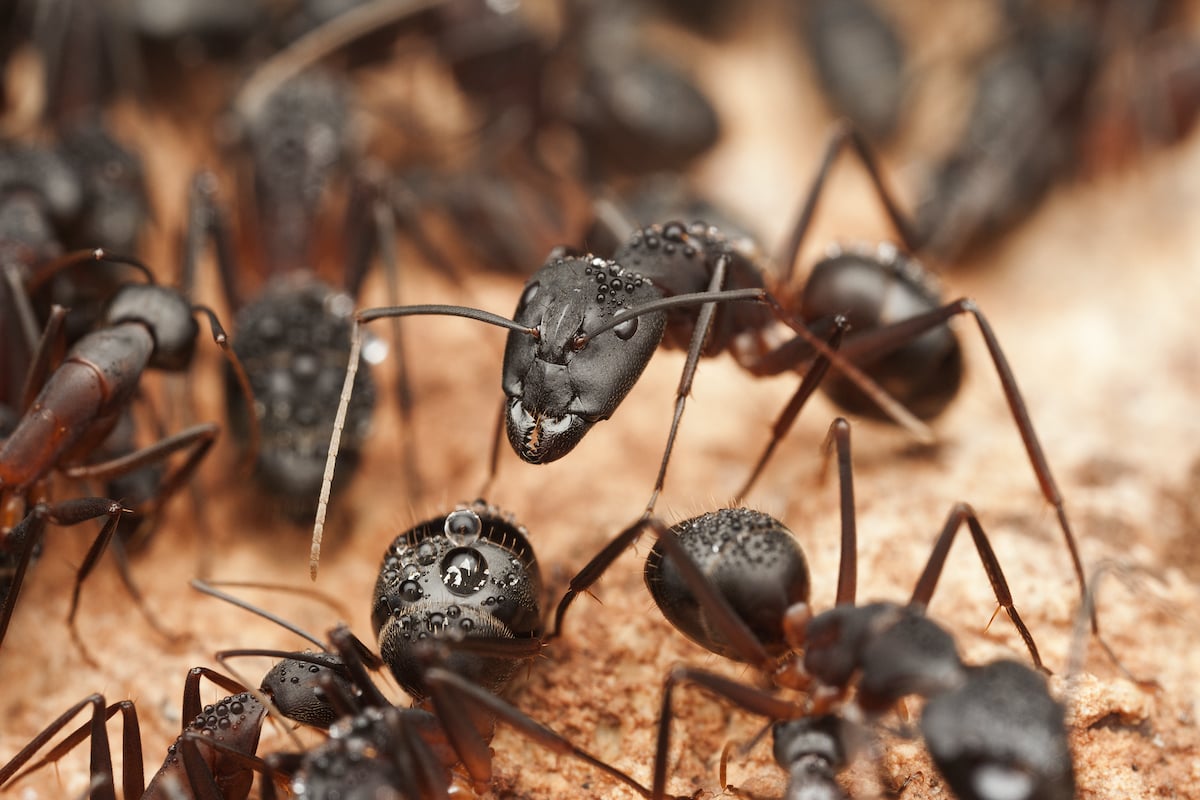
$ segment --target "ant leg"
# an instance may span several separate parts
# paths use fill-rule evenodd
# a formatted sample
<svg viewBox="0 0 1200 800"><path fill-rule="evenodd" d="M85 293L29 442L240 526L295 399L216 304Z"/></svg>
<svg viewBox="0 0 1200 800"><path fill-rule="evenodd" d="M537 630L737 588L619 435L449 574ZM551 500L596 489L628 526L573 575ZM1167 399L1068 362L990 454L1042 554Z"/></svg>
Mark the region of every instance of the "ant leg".
<svg viewBox="0 0 1200 800"><path fill-rule="evenodd" d="M589 590L615 560L638 539L645 527L652 524L652 519L643 518L639 519L616 536L571 579L568 589L556 608L554 629L543 638L547 643L561 636L566 612L576 596Z"/></svg>
<svg viewBox="0 0 1200 800"><path fill-rule="evenodd" d="M864 334L847 343L841 354L853 359L878 356L909 342L928 330L947 321L958 314L969 313L975 320L986 345L1001 383L1002 390L1044 497L1054 508L1067 545L1080 589L1081 598L1086 597L1087 584L1082 563L1071 526L1066 514L1063 498L1054 479L1012 370L987 319L972 299L962 298L932 311ZM1099 635L1098 619L1092 609L1092 633Z"/></svg>
<svg viewBox="0 0 1200 800"><path fill-rule="evenodd" d="M734 504L739 504L755 483L780 442L791 428L803 407L817 388L830 367L830 360L823 354L816 357L804 375L798 388L773 425L771 438L745 483L735 495ZM846 319L839 315L835 321L835 325L827 343L834 352L839 348L848 325Z"/></svg>
<svg viewBox="0 0 1200 800"><path fill-rule="evenodd" d="M566 612L576 595L588 590L617 558L636 541L646 527L651 528L663 546L666 556L673 560L687 585L713 626L738 654L738 658L767 672L771 672L775 662L744 621L736 613L677 541L677 535L658 519L642 517L624 530L607 545L570 581L568 589L556 610L554 631L546 636L543 641L548 642L560 636Z"/></svg>
<svg viewBox="0 0 1200 800"><path fill-rule="evenodd" d="M215 441L220 429L216 423L203 423L167 437L153 444L130 453L99 463L70 467L62 470L63 474L72 479L103 479L128 473L144 466L162 462L175 452L191 448L185 461L163 478L155 508L161 505L192 476L204 456Z"/></svg>
<svg viewBox="0 0 1200 800"><path fill-rule="evenodd" d="M16 265L9 263L3 266L3 274L7 289L7 293L11 300L11 310L17 321L17 326L25 341L25 349L32 353L36 351L39 342L38 325L29 297L28 291L23 283L19 269ZM54 306L52 312L60 307Z"/></svg>
<svg viewBox="0 0 1200 800"><path fill-rule="evenodd" d="M827 141L821 161L804 203L797 217L787 243L778 260L783 268L781 283L786 286L790 283L794 270L795 262L813 217L830 171L837 157L846 146L851 147L868 173L888 216L909 252L916 250L920 243L912 225L893 198L883 179L874 155L861 135L845 120L835 125Z"/></svg>
<svg viewBox="0 0 1200 800"><path fill-rule="evenodd" d="M856 598L857 552L856 519L850 439L850 424L845 418L837 417L831 425L823 445L826 466L832 449L836 446L840 493L841 547L839 562L839 574L836 594L835 605L854 605Z"/></svg>
<svg viewBox="0 0 1200 800"><path fill-rule="evenodd" d="M660 711L651 797L657 800L665 797L667 763L670 751L670 729L673 716L673 697L676 687L686 683L691 683L732 702L746 711L775 720L784 720L796 717L802 711L796 704L780 698L772 692L756 688L707 671L686 667L674 667L665 681Z"/></svg>
<svg viewBox="0 0 1200 800"><path fill-rule="evenodd" d="M245 302L240 293L237 277L241 273L232 243L231 227L217 200L217 178L212 172L200 171L193 176L189 187L187 217L182 248L180 286L185 296L190 296L196 282L197 262L207 240L211 244L228 309L241 309Z"/></svg>
<svg viewBox="0 0 1200 800"><path fill-rule="evenodd" d="M20 412L25 413L32 407L36 397L52 370L51 364L61 358L61 350L65 342L65 321L68 310L61 306L53 305L42 334L37 340L36 346L32 352L32 358L21 396Z"/></svg>
<svg viewBox="0 0 1200 800"><path fill-rule="evenodd" d="M105 707L102 695L93 694L71 707L39 734L0 769L0 789L11 780L16 781L60 759L87 737L91 739L90 770L93 780L89 795L94 800L115 798L115 782L106 722L120 710L123 722L123 761L122 788L125 797L141 797L144 791L144 778L139 724L134 704L126 699ZM36 763L14 778L17 772L43 746L88 705L92 708L91 720L73 732Z"/></svg>
<svg viewBox="0 0 1200 800"><path fill-rule="evenodd" d="M924 610L930 601L956 533L966 522L997 601L1007 613L1024 641L1036 667L1045 670L1036 645L1031 634L1014 606L1013 599L999 562L973 508L967 503L957 503L951 511L910 600L908 605Z"/></svg>
<svg viewBox="0 0 1200 800"><path fill-rule="evenodd" d="M84 656L85 660L91 663L92 659L79 636L79 632L76 626L76 613L79 609L79 594L83 589L83 581L92 573L116 531L116 526L121 522L121 514L125 510L115 503L105 511L109 517L100 533L92 543L83 561L79 566L71 593L71 610L67 614L67 627L70 628L72 638ZM140 592L133 585L126 577L125 582L135 603L152 627L171 642L180 638L162 626L150 612Z"/></svg>
<svg viewBox="0 0 1200 800"><path fill-rule="evenodd" d="M701 352L708 335L716 308L716 303L704 303L699 310L677 391L673 418L662 460L651 497L646 506L643 516L648 518L653 512L654 507L664 485L667 467L681 420L687 397L690 393ZM706 293L719 293L722 289L729 265L729 258L723 255L717 260Z"/></svg>
<svg viewBox="0 0 1200 800"><path fill-rule="evenodd" d="M488 747L470 721L472 706L482 706L491 714L510 726L522 736L557 754L574 756L629 787L644 797L651 797L650 791L625 773L583 750L549 728L533 720L510 704L453 672L434 666L425 673L425 681L431 688L438 718L446 728L447 734L474 779L479 780L485 773L490 780L490 754ZM469 752L460 751L460 746L471 748Z"/></svg>
<svg viewBox="0 0 1200 800"><path fill-rule="evenodd" d="M493 437L489 461L489 470L488 475L479 493L480 498L487 498L498 471L498 467L506 421L507 398L503 398L501 402Z"/></svg>
<svg viewBox="0 0 1200 800"><path fill-rule="evenodd" d="M24 578L36 547L43 537L47 521L62 526L70 526L105 515L109 517L93 545L94 551L99 543L106 544L110 540L123 512L121 505L109 499L92 497L65 501L53 504L38 503L8 534L8 539L15 543L20 552L0 615L0 643L2 643L12 616Z"/></svg>

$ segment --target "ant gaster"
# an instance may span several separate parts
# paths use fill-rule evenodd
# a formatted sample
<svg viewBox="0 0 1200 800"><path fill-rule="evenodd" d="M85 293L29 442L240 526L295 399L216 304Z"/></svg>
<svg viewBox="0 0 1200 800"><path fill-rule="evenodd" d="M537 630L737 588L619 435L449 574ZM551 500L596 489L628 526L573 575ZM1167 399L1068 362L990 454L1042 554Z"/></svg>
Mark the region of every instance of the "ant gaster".
<svg viewBox="0 0 1200 800"><path fill-rule="evenodd" d="M915 240L912 228L888 193L870 149L852 129L841 124L834 130L783 254L782 294L767 287L771 279L745 251L747 243L733 242L703 223L652 225L635 231L612 259L555 254L526 284L512 320L468 307L433 305L359 310L341 406L348 404L357 364L358 326L381 317L438 314L461 316L509 329L502 383L507 398L502 416L512 446L524 460L539 464L565 455L597 421L610 417L637 379L659 343L689 342L672 424L646 515L650 514L662 488L672 447L699 357L728 351L753 374L767 376L808 364L804 380L774 426L772 437L738 497L745 495L830 364L870 400L838 381L831 383L833 399L858 411L876 406L923 436L929 431L904 405L926 419L937 415L958 390L962 368L959 344L944 324L961 313L973 316L983 337L1044 497L1054 506L1082 593L1087 585L1065 507L1012 372L987 319L970 298L942 304L933 282L916 262L891 245L872 252L841 252L817 264L799 293L790 287L790 277L831 167L842 150L849 147L863 163L892 223L910 250ZM331 477L341 422L335 424L314 530L310 571L315 578ZM779 318L797 336L780 344L770 329ZM699 314L665 312L700 305ZM839 351L847 320L852 332ZM745 300L767 305L772 310L746 305ZM900 405L886 392L900 394ZM776 297L798 300L783 304Z"/></svg>
<svg viewBox="0 0 1200 800"><path fill-rule="evenodd" d="M804 555L790 532L769 515L741 508L724 509L668 527L656 519L641 520L625 530L574 578L557 611L556 637L573 596L586 590L644 528L653 528L658 539L645 564L646 583L665 617L693 641L712 652L752 664L782 687L807 690L807 698L799 703L702 670L679 667L666 680L656 755L654 797L664 796L673 692L680 683L695 683L751 711L791 725L776 725L776 755L793 774L790 791L820 786L827 796L844 797L831 778L851 750L846 719L828 717L853 690L856 709L871 716L881 714L909 694L931 698L921 722L931 754L956 792L963 798L999 798L1003 781L1023 780L1032 790L1021 797L1072 797L1073 778L1061 707L1048 695L1043 676L1011 660L976 668L962 664L952 637L925 615L955 535L966 524L998 602L1010 616L1038 668L1042 665L1035 643L1017 611L999 562L973 509L964 503L955 504L908 603L856 604L856 537L848 422L837 419L826 442L836 442L841 488L842 529L841 556L835 608L815 615L809 605L809 575Z"/></svg>

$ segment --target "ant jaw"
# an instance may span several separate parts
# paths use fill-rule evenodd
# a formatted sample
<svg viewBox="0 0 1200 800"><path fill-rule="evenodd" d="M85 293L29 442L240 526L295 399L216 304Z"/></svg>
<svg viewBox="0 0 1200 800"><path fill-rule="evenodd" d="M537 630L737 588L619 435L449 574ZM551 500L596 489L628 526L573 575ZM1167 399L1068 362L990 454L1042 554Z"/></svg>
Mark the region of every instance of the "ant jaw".
<svg viewBox="0 0 1200 800"><path fill-rule="evenodd" d="M509 440L513 448L524 461L533 464L549 463L566 455L578 444L595 423L576 414L568 413L558 417L551 417L545 414L531 414L518 398L510 398L506 415L506 427Z"/></svg>

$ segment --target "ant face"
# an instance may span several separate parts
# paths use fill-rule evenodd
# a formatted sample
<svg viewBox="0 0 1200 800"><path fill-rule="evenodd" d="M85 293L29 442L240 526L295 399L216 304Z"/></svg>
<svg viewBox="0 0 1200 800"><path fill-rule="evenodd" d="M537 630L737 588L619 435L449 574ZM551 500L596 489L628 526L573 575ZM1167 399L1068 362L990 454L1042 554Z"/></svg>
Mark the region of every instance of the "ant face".
<svg viewBox="0 0 1200 800"><path fill-rule="evenodd" d="M398 537L386 552L376 586L372 620L380 645L380 653L402 687L415 696L427 696L417 641L429 639L506 639L535 636L539 630L541 579L535 556L523 530L495 509L480 502L421 523ZM512 658L485 656L463 649L448 656L447 668L490 690L499 690L520 663Z"/></svg>
<svg viewBox="0 0 1200 800"><path fill-rule="evenodd" d="M598 420L608 419L633 386L662 338L666 317L661 312L636 317L594 337L587 335L617 314L659 297L659 291L644 277L603 258L552 258L526 285L513 320L537 330L536 337L510 332L504 360L504 390L507 396L506 426L511 446L528 463L547 463L568 454Z"/></svg>

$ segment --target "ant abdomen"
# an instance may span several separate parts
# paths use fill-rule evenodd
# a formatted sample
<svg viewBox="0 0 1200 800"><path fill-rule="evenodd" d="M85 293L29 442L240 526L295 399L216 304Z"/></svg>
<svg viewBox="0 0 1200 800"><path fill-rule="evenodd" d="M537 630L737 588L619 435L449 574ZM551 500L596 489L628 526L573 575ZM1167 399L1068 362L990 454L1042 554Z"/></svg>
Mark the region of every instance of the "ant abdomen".
<svg viewBox="0 0 1200 800"><path fill-rule="evenodd" d="M680 522L670 529L695 563L772 656L783 655L789 648L784 636L784 617L788 607L809 601L810 581L806 558L790 530L770 515L744 508L728 508ZM658 541L647 557L644 574L647 587L665 617L680 631L705 649L734 660L743 658L723 638L710 621L678 569Z"/></svg>
<svg viewBox="0 0 1200 800"><path fill-rule="evenodd" d="M261 484L280 501L282 512L297 520L313 514L324 471L326 451L334 422L328 409L336 408L340 395L351 330L348 314L354 301L316 280L301 276L270 288L265 295L241 309L234 322L239 336L233 345L247 372L254 395L262 442L255 469ZM353 397L347 412L343 446L339 454L340 475L351 476L370 427L376 389L370 370L362 369L356 373ZM236 381L231 371L227 374L229 415L235 430L248 429L245 407L236 394Z"/></svg>
<svg viewBox="0 0 1200 800"><path fill-rule="evenodd" d="M396 538L385 554L376 586L372 620L380 646L380 654L401 686L416 697L428 695L422 676L426 668L416 643L421 640L506 639L533 639L540 635L541 576L525 531L497 509L480 502L421 523ZM477 653L464 649L450 651L445 666L490 691L497 692L518 668L520 661L509 656Z"/></svg>
<svg viewBox="0 0 1200 800"><path fill-rule="evenodd" d="M803 289L800 312L805 320L818 320L840 314L848 318L850 329L842 351L885 390L922 421L937 417L958 393L963 373L963 358L958 339L950 328L942 324L890 349L876 349L856 356L856 341L878 329L934 310L942 305L941 293L932 276L917 262L892 245L871 249L855 248L835 251L815 265ZM822 382L822 388L839 407L854 414L887 421L888 416L854 384L840 374L830 374Z"/></svg>

